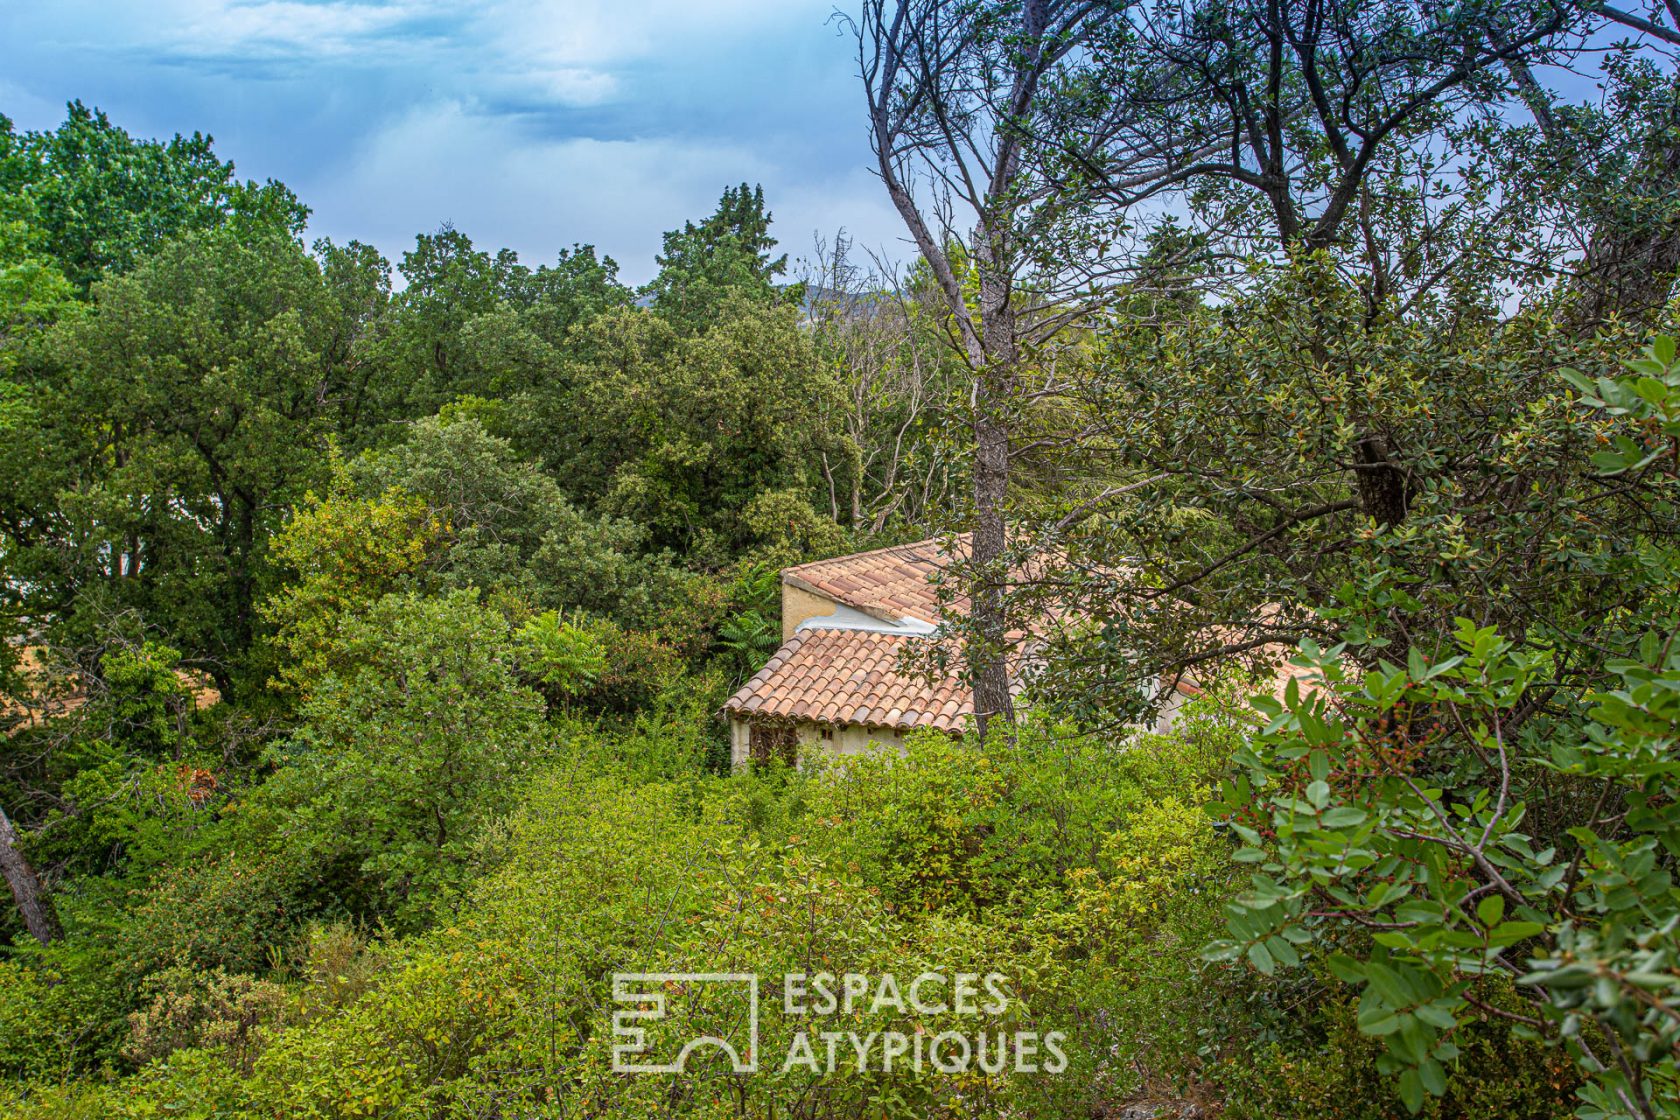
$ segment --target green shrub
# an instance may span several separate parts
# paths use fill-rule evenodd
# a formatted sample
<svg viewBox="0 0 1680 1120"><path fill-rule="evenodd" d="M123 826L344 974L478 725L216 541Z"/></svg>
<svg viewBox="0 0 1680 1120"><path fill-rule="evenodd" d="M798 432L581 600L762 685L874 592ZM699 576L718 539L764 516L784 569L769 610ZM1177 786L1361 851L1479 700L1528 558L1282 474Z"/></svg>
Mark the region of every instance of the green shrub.
<svg viewBox="0 0 1680 1120"><path fill-rule="evenodd" d="M997 736L988 746L931 732L911 736L902 755L887 750L841 759L809 791L811 811L839 858L855 864L865 881L882 889L890 901L911 911L946 910L973 915L1003 904L1018 910L1067 907L1072 880L1090 869L1107 869L1113 855L1111 837L1125 827L1131 815L1160 798L1173 795L1189 806L1210 795L1215 770L1229 749L1231 729L1212 713L1186 716L1187 732L1170 737L1141 734L1113 740L1079 734L1049 721L1028 721L1012 743Z"/></svg>
<svg viewBox="0 0 1680 1120"><path fill-rule="evenodd" d="M1357 1003L1333 982L1300 1008L1295 1018L1297 1030L1291 1037L1240 1050L1213 1070L1231 1120L1265 1120L1282 1115L1305 1120L1403 1120L1413 1114L1393 1095L1390 1077L1379 1070L1384 1052L1382 1040L1360 1033L1357 1022ZM1461 1052L1457 1068L1468 1075L1450 1077L1443 1097L1428 1099L1419 1115L1437 1120L1491 1120L1561 1118L1573 1116L1581 1076L1567 1056L1536 1042L1521 1041L1506 1024L1473 1022L1454 1035Z"/></svg>
<svg viewBox="0 0 1680 1120"><path fill-rule="evenodd" d="M172 968L147 979L146 987L152 998L148 1007L129 1016L130 1034L122 1054L140 1066L183 1049L204 1049L221 1055L233 1072L248 1074L267 1037L283 1024L293 1000L279 984L223 971Z"/></svg>
<svg viewBox="0 0 1680 1120"><path fill-rule="evenodd" d="M309 869L281 857L235 852L195 865L173 868L144 889L134 891L135 908L122 919L115 932L115 947L122 971L132 983L166 968L184 968L254 974L264 972L280 959L296 922L306 914L309 904L303 900L304 885Z"/></svg>

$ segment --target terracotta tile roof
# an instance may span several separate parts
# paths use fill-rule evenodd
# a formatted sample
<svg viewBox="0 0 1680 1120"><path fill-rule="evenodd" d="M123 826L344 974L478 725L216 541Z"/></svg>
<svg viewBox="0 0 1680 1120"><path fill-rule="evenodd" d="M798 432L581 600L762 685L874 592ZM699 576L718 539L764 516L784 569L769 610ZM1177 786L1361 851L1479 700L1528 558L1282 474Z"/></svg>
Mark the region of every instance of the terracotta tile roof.
<svg viewBox="0 0 1680 1120"><path fill-rule="evenodd" d="M932 578L945 567L949 557L938 538L815 562L783 570L783 582L830 598L874 616L893 622L907 616L931 624L939 621L938 587ZM960 551L966 548L966 535L955 538L954 545ZM966 604L955 600L951 606L959 613L966 609Z"/></svg>
<svg viewBox="0 0 1680 1120"><path fill-rule="evenodd" d="M972 692L955 678L932 682L917 674L900 671L900 651L913 651L929 639L913 635L838 629L809 629L796 634L724 705L727 714L753 719L781 719L838 726L854 725L903 731L921 727L960 732L973 711Z"/></svg>

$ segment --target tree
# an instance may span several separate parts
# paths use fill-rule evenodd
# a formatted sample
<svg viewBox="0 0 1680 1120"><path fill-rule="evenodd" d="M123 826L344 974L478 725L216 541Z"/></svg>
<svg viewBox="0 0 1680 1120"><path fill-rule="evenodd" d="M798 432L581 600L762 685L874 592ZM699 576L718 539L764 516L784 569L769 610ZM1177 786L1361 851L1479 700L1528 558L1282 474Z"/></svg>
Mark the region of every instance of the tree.
<svg viewBox="0 0 1680 1120"><path fill-rule="evenodd" d="M541 608L586 608L628 622L646 619L670 586L666 557L643 555L647 532L638 524L609 516L591 517L568 500L553 479L518 457L508 443L490 434L471 416L443 416L414 423L402 444L367 453L348 467L349 477L363 495L410 495L424 503L427 518L443 530L424 565L429 589L472 587L525 597Z"/></svg>
<svg viewBox="0 0 1680 1120"><path fill-rule="evenodd" d="M682 229L665 233L662 252L655 258L661 270L643 291L654 311L686 333L702 332L714 322L722 302L732 293L766 305L799 298L798 289L779 290L774 282L786 272L787 256L770 257L777 241L768 234L772 216L765 208L762 186L726 187L715 212L697 225L687 221Z"/></svg>
<svg viewBox="0 0 1680 1120"><path fill-rule="evenodd" d="M1304 636L1333 640L1311 608L1386 566L1406 571L1429 619L1394 620L1391 638L1450 632L1455 612L1573 645L1572 670L1603 664L1590 633L1620 600L1616 575L1631 561L1621 543L1653 523L1644 496L1592 480L1583 456L1559 434L1574 426L1556 400L1554 370L1566 361L1601 369L1620 324L1601 340L1558 318L1575 250L1559 230L1558 172L1516 166L1529 147L1513 75L1581 59L1581 12L1559 4L1266 4L1215 0L1153 15L1097 51L1121 98L1147 106L1173 155L1144 178L1104 177L1126 199L1178 199L1212 269L1178 274L1187 302L1157 301L1145 321L1117 313L1095 328L1079 380L1088 429L1078 443L1095 476L1040 515L1068 559L1045 593L1091 626L1057 649L1065 672L1044 674L1081 697L1143 691L1223 657L1272 653Z"/></svg>
<svg viewBox="0 0 1680 1120"><path fill-rule="evenodd" d="M1605 3L1601 0L1577 0L1576 6L1585 12L1602 17L1608 21L1641 32L1669 45L1680 45L1680 8L1670 0L1663 0L1660 11L1653 5L1654 18L1647 18L1637 13ZM1664 25L1664 16L1672 26Z"/></svg>
<svg viewBox="0 0 1680 1120"><path fill-rule="evenodd" d="M725 297L707 327L688 335L664 317L631 307L603 315L573 333L566 363L550 391L528 398L534 406L518 418L498 412L498 423L513 428L513 444L539 460L581 506L647 527L652 548L677 550L698 565L722 565L755 542L745 511L754 498L769 491L794 490L808 503L823 492L821 465L853 461L845 436L827 431L819 421L837 403L839 385L833 369L820 362L793 306L760 303L739 292Z"/></svg>
<svg viewBox="0 0 1680 1120"><path fill-rule="evenodd" d="M1624 609L1598 618L1597 641L1620 653L1591 688L1566 684L1571 647L1514 638L1462 617L1450 638L1417 637L1407 648L1384 640L1372 619L1414 606L1402 577L1350 587L1333 613L1349 640L1327 649L1306 641L1297 660L1318 686L1255 702L1268 722L1250 747L1238 752L1239 776L1226 786L1223 811L1244 846L1236 858L1256 866L1253 886L1230 906L1229 939L1211 949L1217 957L1246 957L1265 973L1323 951L1339 979L1361 988L1359 1027L1386 1040L1386 1064L1410 1110L1443 1091L1455 1028L1468 1017L1504 1017L1567 1047L1592 1080L1583 1100L1596 1116L1674 1117L1680 1078L1675 1007L1680 897L1674 878L1676 768L1669 755L1680 728L1680 621L1673 536L1639 536L1639 562L1623 572ZM1600 431L1582 431L1601 472L1638 484L1671 516L1680 479L1673 460L1680 443L1680 368L1673 339L1661 338L1624 373L1597 379L1569 375ZM1350 673L1342 656L1357 649L1368 669ZM1501 997L1514 980L1528 1007Z"/></svg>
<svg viewBox="0 0 1680 1120"><path fill-rule="evenodd" d="M1647 32L1642 40L1617 43L1602 65L1603 103L1566 103L1520 59L1508 63L1519 96L1535 121L1533 130L1510 130L1508 160L1501 177L1514 182L1537 179L1541 205L1537 225L1554 227L1566 237L1574 259L1569 261L1571 303L1564 318L1572 330L1588 334L1614 320L1649 326L1661 312L1680 269L1680 81L1673 72L1673 53L1680 39L1671 29L1628 21L1616 9L1583 3L1581 10Z"/></svg>
<svg viewBox="0 0 1680 1120"><path fill-rule="evenodd" d="M166 645L122 630L120 625L109 630L94 657L98 672L82 674L50 651L38 651L29 684L35 717L11 729L0 742L0 801L5 807L0 858L26 928L44 944L68 930L72 938L111 906L121 906L129 892L175 861L202 852L224 786L250 758L237 717L229 716L215 744L199 716L201 679L179 670L180 653Z"/></svg>
<svg viewBox="0 0 1680 1120"><path fill-rule="evenodd" d="M330 299L339 310L333 333L323 348L344 371L336 399L331 400L341 438L352 445L370 438L387 415L380 412L383 368L377 350L378 333L392 304L390 263L371 246L353 240L342 246L323 238L312 246Z"/></svg>
<svg viewBox="0 0 1680 1120"><path fill-rule="evenodd" d="M1357 247L1335 256L1364 294L1374 315L1420 296L1463 266L1486 267L1487 258L1455 245L1428 262L1407 262L1421 247L1440 240L1448 221L1486 245L1506 232L1485 207L1475 209L1477 223L1464 223L1454 206L1433 207L1427 189L1402 210L1376 196L1375 183L1383 182L1385 195L1404 174L1441 175L1464 156L1453 132L1492 106L1487 77L1502 65L1546 58L1570 22L1568 10L1554 3L1416 5L1361 2L1336 10L1318 0L1263 4L1252 0L1210 0L1152 20L1145 34L1149 81L1165 66L1171 95L1165 120L1186 129L1180 150L1220 155L1186 161L1139 188L1145 197L1191 183L1203 189L1210 222L1242 235L1259 235L1258 250L1303 259L1345 243ZM1353 474L1363 513L1386 525L1404 520L1407 500L1404 464L1396 462L1395 434L1367 426L1359 435L1359 467ZM1451 157L1431 150L1427 140L1459 148ZM1465 198L1476 203L1477 184L1465 182ZM1402 291L1415 275L1422 290Z"/></svg>
<svg viewBox="0 0 1680 1120"><path fill-rule="evenodd" d="M944 304L925 265L917 266L902 282L861 268L851 258L852 242L842 231L831 244L818 244L815 264L805 282L813 337L820 355L838 370L844 392L842 407L822 419L826 429L843 431L858 453L857 463L822 461L831 519L874 533L893 523L931 530L938 510L946 507L951 490L962 485L959 463L944 429L960 412L962 376L937 330L945 321Z"/></svg>
<svg viewBox="0 0 1680 1120"><path fill-rule="evenodd" d="M479 603L477 593L469 588L430 598L409 594L389 595L343 628L329 670L302 705L298 730L273 756L279 770L265 786L248 825L258 846L278 846L276 854L317 869L316 889L343 900L362 915L384 915L402 926L415 927L436 907L450 907L468 880L478 834L497 813L515 805L521 780L546 748L541 699L517 681L514 641L504 617Z"/></svg>
<svg viewBox="0 0 1680 1120"><path fill-rule="evenodd" d="M478 250L464 233L446 225L435 233L418 236L414 249L404 254L397 268L407 283L369 350L382 384L369 387L377 398L376 420L413 419L467 396L502 398L543 386L555 375L569 330L610 309L629 305L632 294L616 280L617 265L610 257L598 258L592 245L561 251L555 265L530 269L510 250Z"/></svg>
<svg viewBox="0 0 1680 1120"><path fill-rule="evenodd" d="M1081 88L1086 77L1076 63L1110 13L1106 5L1074 2L984 3L954 6L930 0L867 0L855 29L877 170L945 304L945 330L970 379L968 426L972 436L972 536L963 574L972 604L964 638L964 674L973 688L976 719L983 732L994 721L1013 723L1014 711L1009 682L1008 533L1011 467L1020 415L1033 390L1026 363L1071 317L1056 299L1103 269L1104 261L1073 266L1069 255L1046 269L1050 246L1090 220L1088 180L1059 180L1047 173L1051 164L1111 163L1110 145L1121 126L1120 117L1103 111L1083 117L1080 133L1045 115L1048 90Z"/></svg>
<svg viewBox="0 0 1680 1120"><path fill-rule="evenodd" d="M165 142L133 139L98 110L70 102L65 122L55 131L23 134L15 139L15 157L0 163L0 194L24 197L33 208L42 251L58 264L83 295L106 273L128 271L174 236L215 229L231 221L298 234L308 211L281 183L238 182L232 165L215 157L211 137L197 133Z"/></svg>
<svg viewBox="0 0 1680 1120"><path fill-rule="evenodd" d="M17 833L9 816L0 807L0 875L4 876L27 931L43 945L48 945L60 935L59 923L34 867L19 849Z"/></svg>
<svg viewBox="0 0 1680 1120"><path fill-rule="evenodd" d="M320 269L289 236L264 230L230 228L174 241L134 271L96 286L92 313L66 320L53 331L44 360L19 374L38 424L0 463L0 512L18 582L11 587L37 617L54 619L71 647L92 640L102 614L137 608L231 695L256 631L254 606L269 576L265 539L290 503L322 472L330 402L339 396L343 366L333 348L343 311L323 286Z"/></svg>
<svg viewBox="0 0 1680 1120"><path fill-rule="evenodd" d="M79 311L73 286L39 247L40 231L32 220L34 212L27 199L19 195L0 195L0 442L9 447L24 446L38 420L34 400L17 373L19 366L35 359L43 337L54 323ZM8 570L15 547L0 526L0 697L11 692L17 645L26 623L15 601L15 580ZM0 169L17 158L10 123L0 115Z"/></svg>
<svg viewBox="0 0 1680 1120"><path fill-rule="evenodd" d="M628 623L646 623L674 588L674 577L664 557L642 555L643 530L619 519L590 517L567 500L551 478L516 458L510 447L469 417L428 418L411 426L403 443L337 465L332 488L325 495L308 497L273 541L273 554L294 577L268 598L262 613L275 626L281 678L305 697L329 669L343 629L392 593L431 594L471 587L528 610L580 608Z"/></svg>

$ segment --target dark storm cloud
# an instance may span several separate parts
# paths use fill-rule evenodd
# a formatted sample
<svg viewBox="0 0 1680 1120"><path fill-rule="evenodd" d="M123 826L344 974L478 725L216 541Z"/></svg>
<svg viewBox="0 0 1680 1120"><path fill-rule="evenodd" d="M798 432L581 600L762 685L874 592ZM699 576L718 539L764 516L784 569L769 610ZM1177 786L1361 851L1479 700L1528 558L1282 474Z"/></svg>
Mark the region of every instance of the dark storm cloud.
<svg viewBox="0 0 1680 1120"><path fill-rule="evenodd" d="M26 127L52 127L71 97L99 106L137 135L206 130L245 176L283 179L315 209L312 234L372 241L394 257L420 232L450 220L482 243L511 246L536 263L572 242L592 242L620 259L630 280L647 278L661 231L708 211L725 183L763 181L784 247L799 255L815 234L846 226L865 243L884 243L901 235L878 187L869 176L851 47L830 21L830 0L488 0L480 3L179 0L136 6L71 1L0 10L0 37L10 44L8 73L0 80L0 109Z"/></svg>

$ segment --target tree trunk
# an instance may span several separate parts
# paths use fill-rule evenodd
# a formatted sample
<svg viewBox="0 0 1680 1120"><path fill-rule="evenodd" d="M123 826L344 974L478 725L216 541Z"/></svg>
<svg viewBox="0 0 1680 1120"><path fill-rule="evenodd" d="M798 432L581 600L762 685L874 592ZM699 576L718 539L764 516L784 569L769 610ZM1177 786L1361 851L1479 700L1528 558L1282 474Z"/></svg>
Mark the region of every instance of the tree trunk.
<svg viewBox="0 0 1680 1120"><path fill-rule="evenodd" d="M973 629L967 653L973 685L976 718L980 736L984 739L994 719L1012 725L1014 716L1008 669L1006 583L1008 576L1004 507L1007 495L1009 445L1007 429L993 420L981 418L975 424L976 455L974 485L976 517L971 543L971 562L974 578L971 611Z"/></svg>
<svg viewBox="0 0 1680 1120"><path fill-rule="evenodd" d="M1007 545L1006 520L1011 454L1008 421L1001 412L1008 407L1013 393L1017 358L1015 313L1007 283L994 269L981 265L980 304L984 365L977 371L974 395L974 475L975 525L971 540L972 593L971 598L971 633L966 654L973 685L977 730L984 741L996 720L1012 729L1015 717L1010 686L1008 658Z"/></svg>
<svg viewBox="0 0 1680 1120"><path fill-rule="evenodd" d="M1613 317L1634 322L1645 320L1664 305L1680 270L1680 218L1664 214L1653 220L1611 212L1599 217L1572 287L1577 298L1564 319L1572 334L1589 335ZM1632 197L1669 200L1680 190L1680 89L1669 90L1670 112L1649 137L1623 193ZM1559 144L1563 139L1548 95L1523 62L1508 64L1519 92L1548 141Z"/></svg>
<svg viewBox="0 0 1680 1120"><path fill-rule="evenodd" d="M50 903L46 898L35 870L18 849L16 831L4 810L0 807L0 874L4 875L28 930L43 946L60 936L57 920Z"/></svg>
<svg viewBox="0 0 1680 1120"><path fill-rule="evenodd" d="M1669 213L1651 221L1640 215L1608 214L1598 223L1574 283L1579 298L1570 315L1571 325L1578 333L1588 333L1614 317L1633 323L1645 322L1665 305L1680 269L1680 219ZM1634 197L1671 200L1680 189L1680 125L1672 121L1646 146L1627 189Z"/></svg>
<svg viewBox="0 0 1680 1120"><path fill-rule="evenodd" d="M1405 520L1409 506L1408 486L1403 470L1391 460L1386 440L1379 436L1369 436L1357 444L1358 467L1356 480L1362 511L1382 527L1395 527Z"/></svg>

